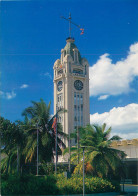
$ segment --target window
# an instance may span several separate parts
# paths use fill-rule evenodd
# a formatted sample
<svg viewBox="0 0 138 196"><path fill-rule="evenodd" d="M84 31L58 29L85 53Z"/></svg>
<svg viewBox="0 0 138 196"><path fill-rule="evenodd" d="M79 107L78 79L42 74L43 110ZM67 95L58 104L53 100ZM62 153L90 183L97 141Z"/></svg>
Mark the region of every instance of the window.
<svg viewBox="0 0 138 196"><path fill-rule="evenodd" d="M74 105L76 105L76 93L74 93Z"/></svg>
<svg viewBox="0 0 138 196"><path fill-rule="evenodd" d="M58 71L58 74L62 74L63 73L63 69L62 69Z"/></svg>
<svg viewBox="0 0 138 196"><path fill-rule="evenodd" d="M85 64L85 75L87 75L87 68Z"/></svg>
<svg viewBox="0 0 138 196"><path fill-rule="evenodd" d="M74 49L74 61L77 62L78 60L78 53L77 49Z"/></svg>
<svg viewBox="0 0 138 196"><path fill-rule="evenodd" d="M69 61L69 71L71 74L71 63Z"/></svg>
<svg viewBox="0 0 138 196"><path fill-rule="evenodd" d="M73 73L79 74L83 74L83 70L79 69L73 69Z"/></svg>
<svg viewBox="0 0 138 196"><path fill-rule="evenodd" d="M81 93L80 97L80 101L82 105L83 103L83 95Z"/></svg>
<svg viewBox="0 0 138 196"><path fill-rule="evenodd" d="M74 126L83 126L83 94L81 93L74 93Z"/></svg>
<svg viewBox="0 0 138 196"><path fill-rule="evenodd" d="M78 122L80 122L80 116L78 116Z"/></svg>
<svg viewBox="0 0 138 196"><path fill-rule="evenodd" d="M63 106L62 96L64 95L60 94L58 95L57 96L57 103L58 107L62 108Z"/></svg>

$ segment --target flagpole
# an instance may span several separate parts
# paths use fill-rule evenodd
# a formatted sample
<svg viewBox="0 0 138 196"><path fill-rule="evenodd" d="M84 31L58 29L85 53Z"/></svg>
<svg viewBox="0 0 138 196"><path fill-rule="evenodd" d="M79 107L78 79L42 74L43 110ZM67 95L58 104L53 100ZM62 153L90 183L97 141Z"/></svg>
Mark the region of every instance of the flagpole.
<svg viewBox="0 0 138 196"><path fill-rule="evenodd" d="M55 159L56 157L55 164L55 174L57 174L57 104L56 106L56 135L55 148L56 156Z"/></svg>

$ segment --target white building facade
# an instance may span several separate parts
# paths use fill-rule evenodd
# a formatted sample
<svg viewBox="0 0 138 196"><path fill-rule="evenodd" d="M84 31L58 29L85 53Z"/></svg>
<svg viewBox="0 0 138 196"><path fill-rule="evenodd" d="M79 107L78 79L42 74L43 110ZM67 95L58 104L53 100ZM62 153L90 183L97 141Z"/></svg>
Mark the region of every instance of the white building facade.
<svg viewBox="0 0 138 196"><path fill-rule="evenodd" d="M58 122L62 123L63 128L63 132L67 133L67 134L71 133L76 129L81 126L85 126L90 123L89 104L89 66L88 61L84 58L82 58L79 51L74 43L74 39L73 38L69 38L65 41L67 42L65 48L61 50L61 58L55 61L53 69L54 69L54 113L61 108L63 108L68 111L67 112L60 114L58 118ZM68 141L64 141L66 145L67 147L68 145ZM57 110L56 108L57 105Z"/></svg>
<svg viewBox="0 0 138 196"><path fill-rule="evenodd" d="M112 148L119 150L124 151L127 156L126 155L126 159L138 159L138 139L133 139L131 140L127 140L117 141L113 141L111 145Z"/></svg>

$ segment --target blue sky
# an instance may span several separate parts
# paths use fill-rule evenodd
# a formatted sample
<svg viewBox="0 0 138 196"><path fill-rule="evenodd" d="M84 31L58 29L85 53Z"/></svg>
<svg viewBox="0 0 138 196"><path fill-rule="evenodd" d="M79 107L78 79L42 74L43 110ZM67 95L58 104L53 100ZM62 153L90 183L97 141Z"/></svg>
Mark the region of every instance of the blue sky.
<svg viewBox="0 0 138 196"><path fill-rule="evenodd" d="M80 0L72 1L74 0L24 1L17 1L1 1L0 14L1 14L0 45L0 58L1 86L0 92L1 98L1 116L13 121L18 119L22 119L21 113L27 107L31 105L31 101L39 101L42 97L47 104L51 100L51 114L53 114L53 66L56 59L60 58L60 51L65 46L68 35L68 23L59 17L62 16L67 17L71 11L72 20L84 28L84 34L80 36L80 31L77 27L72 27L72 35L75 39L75 42L82 56L88 59L90 66L90 111L91 123L101 123L106 122L108 126L112 126L113 134L118 134L123 138L130 138L138 137L138 24L138 0Z"/></svg>

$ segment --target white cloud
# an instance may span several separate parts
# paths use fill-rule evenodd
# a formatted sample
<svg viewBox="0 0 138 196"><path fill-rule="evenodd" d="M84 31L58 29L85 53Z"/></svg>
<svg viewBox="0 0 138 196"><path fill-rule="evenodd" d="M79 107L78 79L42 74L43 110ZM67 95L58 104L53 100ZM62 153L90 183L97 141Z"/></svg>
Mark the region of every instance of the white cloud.
<svg viewBox="0 0 138 196"><path fill-rule="evenodd" d="M11 93L7 92L5 93L6 97L6 99L12 99L16 97L16 94L13 90Z"/></svg>
<svg viewBox="0 0 138 196"><path fill-rule="evenodd" d="M0 91L0 96L5 99L9 99L7 100L15 98L16 97L16 93L14 91L10 92L6 92Z"/></svg>
<svg viewBox="0 0 138 196"><path fill-rule="evenodd" d="M26 88L28 88L28 85L26 84L22 84L24 85L21 85L20 89L21 87L21 89Z"/></svg>
<svg viewBox="0 0 138 196"><path fill-rule="evenodd" d="M124 107L120 107L116 108L115 107L108 112L107 112L100 114L96 113L92 115L90 115L90 123L93 124L101 124L106 123L107 125L112 127L112 135L118 134L116 135L118 135L124 139L127 139L138 138L138 104L133 103Z"/></svg>
<svg viewBox="0 0 138 196"><path fill-rule="evenodd" d="M0 96L3 96L4 94L4 92L2 91L0 91Z"/></svg>
<svg viewBox="0 0 138 196"><path fill-rule="evenodd" d="M97 99L100 100L104 100L108 98L110 96L108 95L102 95Z"/></svg>
<svg viewBox="0 0 138 196"><path fill-rule="evenodd" d="M48 72L44 73L44 76L46 76L50 78L51 80L52 78L52 77L50 73Z"/></svg>
<svg viewBox="0 0 138 196"><path fill-rule="evenodd" d="M132 45L131 44L130 49L128 55L126 58L119 61L114 64L113 64L111 58L110 60L109 54L105 54L101 56L99 60L91 67L90 68L90 96L105 95L118 95L123 93L127 93L135 90L130 87L131 82L134 80L135 76L138 76L138 43L136 43Z"/></svg>

